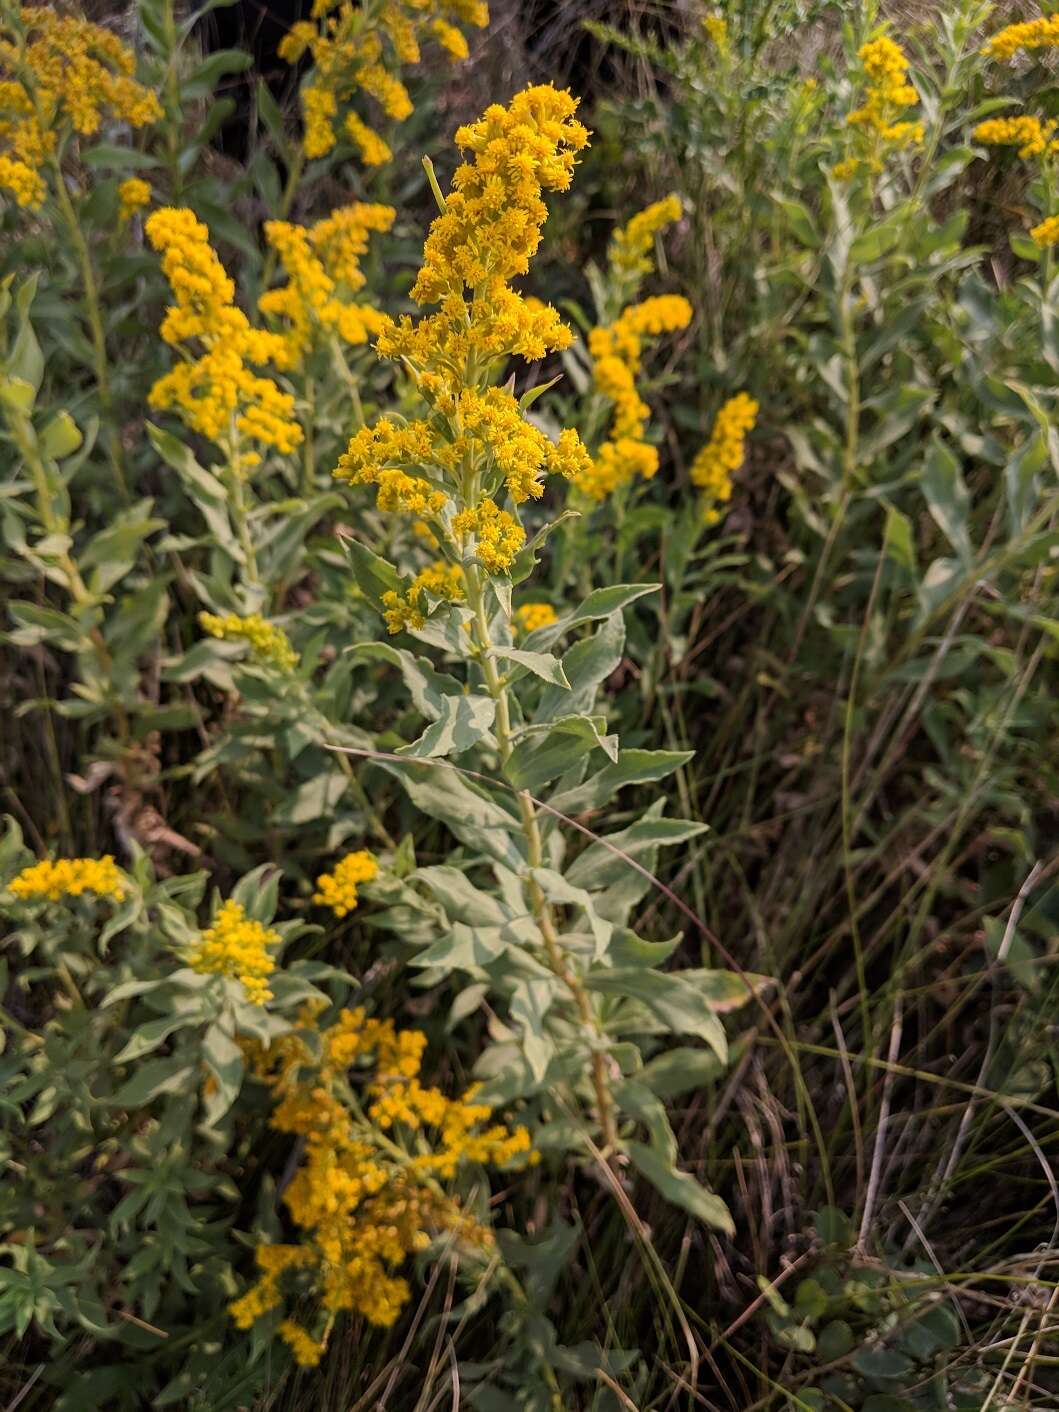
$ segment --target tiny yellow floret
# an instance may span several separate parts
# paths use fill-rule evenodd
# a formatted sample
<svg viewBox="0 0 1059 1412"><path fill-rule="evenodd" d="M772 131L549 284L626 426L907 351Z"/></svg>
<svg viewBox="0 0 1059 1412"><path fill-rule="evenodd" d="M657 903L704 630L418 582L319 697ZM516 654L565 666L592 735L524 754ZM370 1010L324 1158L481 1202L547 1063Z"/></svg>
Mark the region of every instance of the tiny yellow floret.
<svg viewBox="0 0 1059 1412"><path fill-rule="evenodd" d="M339 860L331 873L324 873L318 877L313 902L329 908L337 918L343 918L358 906L358 884L371 881L378 875L378 862L368 850L360 850L347 854Z"/></svg>
<svg viewBox="0 0 1059 1412"><path fill-rule="evenodd" d="M78 897L90 893L120 901L126 896L127 886L111 854L98 859L84 858L72 859L42 860L23 869L8 885L8 890L16 897L23 901L37 899L54 902L66 897Z"/></svg>
<svg viewBox="0 0 1059 1412"><path fill-rule="evenodd" d="M244 987L248 1001L261 1006L273 997L266 978L275 970L275 961L268 949L280 944L281 938L277 931L249 918L241 904L229 898L221 905L210 927L200 933L199 940L188 950L187 961L190 968L202 974L218 974L239 980Z"/></svg>

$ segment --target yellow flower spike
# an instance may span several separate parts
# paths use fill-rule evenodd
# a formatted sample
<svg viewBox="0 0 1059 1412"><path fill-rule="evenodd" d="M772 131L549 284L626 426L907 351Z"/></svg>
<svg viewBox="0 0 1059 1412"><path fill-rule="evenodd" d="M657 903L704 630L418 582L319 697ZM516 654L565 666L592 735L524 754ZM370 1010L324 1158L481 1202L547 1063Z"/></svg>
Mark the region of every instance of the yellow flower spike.
<svg viewBox="0 0 1059 1412"><path fill-rule="evenodd" d="M757 402L743 391L726 402L717 414L709 441L703 446L691 466L690 477L693 484L704 492L704 516L707 524L715 524L720 517L715 505L729 501L732 491L732 477L745 459L745 439L755 423L759 407Z"/></svg>
<svg viewBox="0 0 1059 1412"><path fill-rule="evenodd" d="M27 43L18 59L13 45L5 43L5 67L15 76L0 84L0 187L9 191L20 206L38 206L46 195L41 170L56 149L59 134L70 129L82 136L96 135L104 119L115 119L137 128L158 121L163 111L155 94L134 80L135 58L131 50L109 30L80 18L43 7L23 7L18 13Z"/></svg>
<svg viewBox="0 0 1059 1412"><path fill-rule="evenodd" d="M42 860L23 869L8 885L8 889L18 900L27 901L39 899L55 903L65 897L79 897L89 893L119 901L127 895L127 886L112 856L108 854L98 859L83 858L75 859Z"/></svg>
<svg viewBox="0 0 1059 1412"><path fill-rule="evenodd" d="M280 944L281 938L277 931L247 917L242 905L230 898L221 905L211 926L200 933L198 941L188 950L187 962L191 969L202 974L218 974L236 979L242 982L248 1001L261 1006L273 997L266 980L275 968L275 961L268 949Z"/></svg>
<svg viewBox="0 0 1059 1412"><path fill-rule="evenodd" d="M1053 148L1052 137L1057 125L1056 119L1042 123L1037 117L1030 115L1019 115L1009 117L986 120L975 127L972 134L975 140L989 146L1010 146L1018 148L1018 156L1023 159L1040 155Z"/></svg>
<svg viewBox="0 0 1059 1412"><path fill-rule="evenodd" d="M1059 46L1059 14L1030 21L1011 24L992 36L980 51L988 57L1004 61L1012 59L1019 51Z"/></svg>
<svg viewBox="0 0 1059 1412"><path fill-rule="evenodd" d="M682 204L678 196L672 194L658 202L654 203L632 217L628 223L613 233L608 254L608 264L615 275L641 277L652 272L654 268L652 255L656 233L680 219L682 212Z"/></svg>
<svg viewBox="0 0 1059 1412"><path fill-rule="evenodd" d="M285 632L255 613L246 617L230 614L222 616L202 612L197 616L201 627L213 637L224 640L241 640L247 642L253 654L258 660L275 666L284 673L296 670L299 660Z"/></svg>
<svg viewBox="0 0 1059 1412"><path fill-rule="evenodd" d="M337 918L342 918L355 909L358 903L357 885L374 879L378 873L378 862L369 851L360 850L345 855L335 866L333 872L318 876L313 902L329 908Z"/></svg>
<svg viewBox="0 0 1059 1412"><path fill-rule="evenodd" d="M725 55L729 52L730 41L727 23L723 16L710 15L703 18L703 27L720 54Z"/></svg>
<svg viewBox="0 0 1059 1412"><path fill-rule="evenodd" d="M493 500L486 498L478 506L459 512L453 519L453 532L459 536L473 540L473 550L490 573L499 573L507 570L525 542L525 532L509 513L499 509Z"/></svg>
<svg viewBox="0 0 1059 1412"><path fill-rule="evenodd" d="M190 210L166 207L155 210L145 223L145 233L151 246L162 254L162 266L177 301L168 310L160 328L163 341L179 348L196 339L205 350L194 360L180 363L156 381L149 395L150 406L175 412L190 428L214 442L224 441L233 425L239 436L289 454L301 442L303 433L294 418L294 399L269 378L257 375L250 368L273 362L282 367L289 353L284 337L251 327L245 314L233 304L236 288L210 246L208 230ZM254 463L245 454L240 459L243 467Z"/></svg>
<svg viewBox="0 0 1059 1412"><path fill-rule="evenodd" d="M121 182L118 190L119 198L119 222L124 223L134 214L148 205L151 198L151 187L147 181L134 177Z"/></svg>
<svg viewBox="0 0 1059 1412"><path fill-rule="evenodd" d="M863 104L848 115L847 124L861 133L867 167L874 172L881 169L881 151L898 150L922 144L925 133L923 122L900 119L901 112L919 103L918 93L908 79L908 59L899 45L885 35L861 45L857 55L863 67L867 86ZM856 170L855 157L838 164L833 170L839 179L848 179Z"/></svg>

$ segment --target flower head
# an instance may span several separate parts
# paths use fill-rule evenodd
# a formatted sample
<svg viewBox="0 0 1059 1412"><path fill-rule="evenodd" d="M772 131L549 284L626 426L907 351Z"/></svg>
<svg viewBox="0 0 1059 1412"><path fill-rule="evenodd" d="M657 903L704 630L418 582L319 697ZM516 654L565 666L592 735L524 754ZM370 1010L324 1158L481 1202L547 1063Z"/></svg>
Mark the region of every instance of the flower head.
<svg viewBox="0 0 1059 1412"><path fill-rule="evenodd" d="M759 403L742 391L726 402L717 414L709 441L703 446L691 466L690 475L693 484L704 492L704 512L707 524L714 524L720 516L716 505L729 501L732 491L732 476L744 461L746 436L755 424Z"/></svg>
<svg viewBox="0 0 1059 1412"><path fill-rule="evenodd" d="M17 898L24 901L39 899L55 903L65 897L80 897L87 893L120 901L126 896L127 886L115 863L113 856L108 854L98 859L89 858L42 860L23 869L8 885L8 890Z"/></svg>
<svg viewBox="0 0 1059 1412"><path fill-rule="evenodd" d="M241 904L229 898L221 905L210 927L200 933L198 941L190 948L187 957L188 966L202 974L217 974L237 979L242 983L249 1001L261 1006L273 997L266 980L275 968L275 961L268 949L280 944L281 938L277 931L249 918Z"/></svg>
<svg viewBox="0 0 1059 1412"><path fill-rule="evenodd" d="M299 659L285 632L256 614L241 617L235 614L219 615L201 612L198 619L201 626L211 636L224 640L245 641L258 661L276 666L281 672L288 673L296 669Z"/></svg>
<svg viewBox="0 0 1059 1412"><path fill-rule="evenodd" d="M131 216L148 205L151 198L151 188L149 183L142 179L133 177L122 182L119 187L119 221L123 223L128 220Z"/></svg>
<svg viewBox="0 0 1059 1412"><path fill-rule="evenodd" d="M320 875L317 880L317 889L313 896L314 903L327 907L339 918L343 918L358 906L357 884L372 881L378 874L378 863L374 856L364 849L347 854L339 860L332 872Z"/></svg>

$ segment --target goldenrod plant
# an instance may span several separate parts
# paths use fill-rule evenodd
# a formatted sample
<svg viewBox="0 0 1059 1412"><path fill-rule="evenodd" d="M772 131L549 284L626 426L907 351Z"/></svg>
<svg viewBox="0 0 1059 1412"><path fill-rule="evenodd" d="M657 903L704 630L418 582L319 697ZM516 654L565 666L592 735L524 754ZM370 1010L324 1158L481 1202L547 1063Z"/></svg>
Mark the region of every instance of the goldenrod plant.
<svg viewBox="0 0 1059 1412"><path fill-rule="evenodd" d="M1054 15L966 1L911 17L864 0L607 8L606 21L472 0L309 0L272 61L212 43L212 9L175 0L17 6L0 0L0 1343L0 1406L32 1412L162 1407L340 1412L659 1412L703 1406L743 1412L1053 1412L1059 1391L1050 1345L1055 1299L1056 574L1059 187Z"/></svg>

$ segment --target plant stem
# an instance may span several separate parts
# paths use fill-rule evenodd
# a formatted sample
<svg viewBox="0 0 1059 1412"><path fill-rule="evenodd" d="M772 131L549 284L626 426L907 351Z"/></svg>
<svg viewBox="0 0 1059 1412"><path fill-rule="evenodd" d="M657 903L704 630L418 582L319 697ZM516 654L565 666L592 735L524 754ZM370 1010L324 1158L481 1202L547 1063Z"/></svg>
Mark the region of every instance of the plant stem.
<svg viewBox="0 0 1059 1412"><path fill-rule="evenodd" d="M97 385L109 458L122 501L128 505L129 495L124 472L123 454L119 432L114 419L114 406L110 388L105 337L96 279L90 252L68 192L58 156L54 154L51 159L57 202L80 265L86 311L91 335Z"/></svg>
<svg viewBox="0 0 1059 1412"><path fill-rule="evenodd" d="M537 879L531 875L526 886L533 913L544 941L549 968L567 987L574 1001L580 1023L592 1037L592 1080L597 1118L608 1154L617 1150L618 1137L604 1054L598 1046L601 1030L588 993L579 975L567 962L552 909ZM475 565L463 565L468 603L475 615L472 627L488 692L496 704L495 728L502 766L506 765L513 750L509 697L506 682L498 671L485 608L480 573ZM529 794L521 790L517 795L530 870L540 868L543 863L543 845L536 810Z"/></svg>

